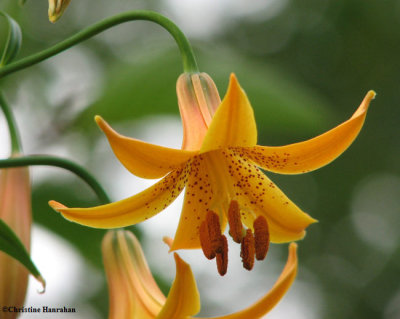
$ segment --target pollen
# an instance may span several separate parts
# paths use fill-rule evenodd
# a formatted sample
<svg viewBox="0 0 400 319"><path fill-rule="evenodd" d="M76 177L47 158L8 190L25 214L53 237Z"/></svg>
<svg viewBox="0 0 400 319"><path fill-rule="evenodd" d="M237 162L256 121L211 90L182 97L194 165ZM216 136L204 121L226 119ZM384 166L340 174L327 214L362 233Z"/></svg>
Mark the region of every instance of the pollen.
<svg viewBox="0 0 400 319"><path fill-rule="evenodd" d="M215 253L221 252L223 244L222 242L221 225L220 227L219 217L216 213L212 211L208 211L206 217L206 221L208 228L208 232L212 248Z"/></svg>
<svg viewBox="0 0 400 319"><path fill-rule="evenodd" d="M270 240L269 229L267 221L263 216L258 216L254 222L253 224L254 230L254 235L255 249L256 259L259 260L264 260L267 254L269 247Z"/></svg>
<svg viewBox="0 0 400 319"><path fill-rule="evenodd" d="M228 215L229 229L230 227L229 233L233 240L238 243L241 243L243 236L243 228L240 216L239 204L236 200L232 200L229 207L228 211Z"/></svg>
<svg viewBox="0 0 400 319"><path fill-rule="evenodd" d="M212 211L208 211L205 220L201 224L199 230L200 243L204 254L206 258L211 259L215 258L217 253L222 253L224 248L223 247L223 237L224 237L221 233L221 229L218 215Z"/></svg>
<svg viewBox="0 0 400 319"><path fill-rule="evenodd" d="M215 258L216 255L214 250L212 249L209 234L207 223L205 221L201 223L199 230L199 236L202 250L206 258L211 259Z"/></svg>
<svg viewBox="0 0 400 319"><path fill-rule="evenodd" d="M255 241L251 229L247 229L246 234L243 238L241 244L241 251L240 255L242 259L243 267L248 270L250 270L253 268L255 259Z"/></svg>
<svg viewBox="0 0 400 319"><path fill-rule="evenodd" d="M226 274L228 265L228 243L227 239L225 235L222 235L221 237L222 247L222 251L217 253L216 256L216 258L217 268L220 275L223 276Z"/></svg>

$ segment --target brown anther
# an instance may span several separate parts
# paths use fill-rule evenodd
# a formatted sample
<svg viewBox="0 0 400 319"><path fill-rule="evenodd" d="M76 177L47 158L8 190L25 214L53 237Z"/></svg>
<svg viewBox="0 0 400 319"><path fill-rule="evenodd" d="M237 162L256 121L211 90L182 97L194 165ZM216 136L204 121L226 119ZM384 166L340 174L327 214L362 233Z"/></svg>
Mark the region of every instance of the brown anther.
<svg viewBox="0 0 400 319"><path fill-rule="evenodd" d="M211 259L215 258L216 255L214 250L212 249L209 234L208 227L206 221L203 221L200 226L199 231L199 235L201 247L206 258Z"/></svg>
<svg viewBox="0 0 400 319"><path fill-rule="evenodd" d="M241 243L243 236L243 228L240 216L239 204L236 200L232 200L229 207L228 211L228 215L229 229L230 227L229 233L233 240L238 243Z"/></svg>
<svg viewBox="0 0 400 319"><path fill-rule="evenodd" d="M219 216L214 212L212 211L208 211L206 216L206 220L211 247L212 249L215 253L222 252L223 247L221 229L219 220Z"/></svg>
<svg viewBox="0 0 400 319"><path fill-rule="evenodd" d="M216 258L217 268L220 275L223 276L226 274L228 265L228 243L227 239L225 235L223 235L221 236L222 248L222 252L220 252L216 254Z"/></svg>
<svg viewBox="0 0 400 319"><path fill-rule="evenodd" d="M252 269L254 265L255 255L255 241L251 229L247 229L245 237L242 239L241 246L241 251L240 255L242 259L243 267L248 270Z"/></svg>
<svg viewBox="0 0 400 319"><path fill-rule="evenodd" d="M261 260L265 259L266 256L269 248L270 238L269 229L267 221L263 216L258 216L254 222L253 224L254 230L255 248L255 252L257 260Z"/></svg>

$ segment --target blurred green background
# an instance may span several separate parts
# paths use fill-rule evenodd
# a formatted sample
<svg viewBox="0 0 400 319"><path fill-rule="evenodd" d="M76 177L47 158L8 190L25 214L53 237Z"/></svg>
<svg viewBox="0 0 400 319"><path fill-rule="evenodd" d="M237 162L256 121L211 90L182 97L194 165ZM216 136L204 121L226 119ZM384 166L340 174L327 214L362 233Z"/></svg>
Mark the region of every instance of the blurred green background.
<svg viewBox="0 0 400 319"><path fill-rule="evenodd" d="M333 127L350 117L370 88L377 92L361 133L351 148L330 165L306 175L288 176L268 174L294 202L320 222L310 227L306 237L299 245L300 270L294 287L269 318L368 319L400 319L400 150L398 93L400 89L400 2L396 0L363 1L357 0L262 0L251 2L242 0L154 1L117 0L72 1L61 20L53 25L47 21L47 1L30 0L21 8L15 0L1 0L0 8L15 18L22 27L24 40L20 58L34 53L60 41L102 18L127 10L150 9L163 13L178 23L191 40L201 70L210 74L216 83L222 97L225 93L230 72L235 72L254 107L261 145L281 145L308 139ZM0 85L15 109L26 153L45 153L65 156L87 167L102 183L114 200L134 194L152 183L142 184L119 165L93 120L94 114L100 114L123 134L153 141L164 136L165 145L180 147L181 135L175 88L176 79L182 71L179 53L171 37L159 27L146 22L132 22L117 27L49 60L1 80ZM72 206L94 205L98 201L84 183L69 173L58 169L32 168L34 222L65 240L83 262L81 273L82 286L94 285L90 292L65 294L65 301L79 310L76 318L107 318L108 300L101 259L100 244L104 231L85 228L66 221L49 209L46 201L54 199ZM201 273L202 315L215 315L237 310L251 303L268 290L286 258L287 245L274 245L268 258L251 273L234 267L240 264L238 256L230 256L233 269L224 280L219 279L213 264L211 274ZM172 261L168 268L155 256L149 258L150 266L166 293L174 274L172 256L165 255ZM135 229L145 247L161 240L163 233L150 231L158 216ZM5 22L0 20L0 41L5 43ZM201 265L209 262L204 258L191 257L187 255ZM171 209L179 216L179 204ZM268 274L272 281L259 281ZM37 299L39 304L46 304L46 299ZM53 252L46 255L51 260Z"/></svg>

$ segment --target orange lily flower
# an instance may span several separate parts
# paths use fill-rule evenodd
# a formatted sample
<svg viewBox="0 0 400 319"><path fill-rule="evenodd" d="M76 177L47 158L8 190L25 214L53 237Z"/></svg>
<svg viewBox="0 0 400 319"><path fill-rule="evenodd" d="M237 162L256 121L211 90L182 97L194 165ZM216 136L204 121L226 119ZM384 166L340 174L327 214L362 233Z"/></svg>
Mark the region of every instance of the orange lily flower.
<svg viewBox="0 0 400 319"><path fill-rule="evenodd" d="M217 257L218 270L222 276L227 268L227 242L223 232L228 222L232 239L241 244L243 264L246 269L251 269L254 262L254 255L260 260L265 258L270 241L277 243L299 240L304 237L306 227L316 221L292 202L260 169L283 174L296 174L308 172L326 165L345 151L357 136L363 125L370 102L376 94L370 90L352 117L338 126L323 134L303 142L277 147L257 146L257 131L252 106L233 73L225 97L221 103L215 84L206 73L194 74L182 74L177 81L177 93L184 131L182 149L172 149L147 143L118 134L100 117L96 116L96 121L107 137L116 156L131 173L144 178L164 178L144 191L129 198L113 203L91 208L68 208L58 202L50 201L50 205L67 219L88 226L100 228L115 228L139 223L162 211L186 188L183 208L171 250L202 248L207 258Z"/></svg>
<svg viewBox="0 0 400 319"><path fill-rule="evenodd" d="M28 251L30 250L31 214L31 194L29 172L28 168L9 168L0 170L0 217L17 235ZM23 306L26 293L29 272L21 263L3 252L0 252L0 305L5 306L14 306L18 308ZM3 312L0 318L11 319L17 318L18 313L10 312Z"/></svg>
<svg viewBox="0 0 400 319"><path fill-rule="evenodd" d="M162 293L158 287L149 269L139 242L131 232L120 230L108 232L103 240L102 246L103 258L109 289L110 310L108 319L168 319L173 318L182 319L191 318L200 311L200 298L195 279L190 266L175 253L174 256L176 264L176 276L167 298ZM271 310L280 300L291 286L297 274L297 245L293 242L289 248L289 256L286 264L280 276L270 291L253 305L241 311L228 315L212 318L217 319L255 319L260 318Z"/></svg>
<svg viewBox="0 0 400 319"><path fill-rule="evenodd" d="M49 4L48 11L49 20L53 23L55 23L62 15L66 9L69 4L71 0L49 0Z"/></svg>

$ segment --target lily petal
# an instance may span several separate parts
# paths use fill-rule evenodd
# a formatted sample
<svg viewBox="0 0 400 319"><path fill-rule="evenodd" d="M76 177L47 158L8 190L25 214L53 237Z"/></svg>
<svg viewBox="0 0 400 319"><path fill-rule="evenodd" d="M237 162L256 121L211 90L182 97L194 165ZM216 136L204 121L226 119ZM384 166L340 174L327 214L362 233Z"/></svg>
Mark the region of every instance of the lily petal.
<svg viewBox="0 0 400 319"><path fill-rule="evenodd" d="M233 180L234 191L238 201L242 209L242 220L248 228L253 228L253 221L259 215L264 215L268 222L271 242L285 242L297 240L303 238L305 234L305 228L316 221L297 206L259 169L253 164L232 151L223 152L229 162L228 171Z"/></svg>
<svg viewBox="0 0 400 319"><path fill-rule="evenodd" d="M200 248L199 233L200 224L204 221L206 214L214 197L214 192L211 186L212 184L209 177L205 156L207 155L199 155L194 158L192 163L187 185L186 185L184 202L179 223L171 249L171 251L179 249L195 249Z"/></svg>
<svg viewBox="0 0 400 319"><path fill-rule="evenodd" d="M139 223L155 215L167 207L170 203L176 199L183 189L187 181L187 173L190 165L184 167L173 171L157 183L143 191L133 196L123 200L108 204L90 208L68 208L61 204L55 201L50 201L49 204L53 209L61 213L67 219L83 225L99 228L110 228L123 227Z"/></svg>
<svg viewBox="0 0 400 319"><path fill-rule="evenodd" d="M234 74L231 74L228 90L221 104L216 111L203 142L200 152L203 153L208 151L230 147L251 147L256 145L257 141L257 130L253 110L245 93L239 84Z"/></svg>
<svg viewBox="0 0 400 319"><path fill-rule="evenodd" d="M200 148L208 129L208 127L217 108L221 102L217 89L212 79L205 73L184 73L178 78L177 85L177 93L178 101L183 127L183 138L182 149L189 150L197 150Z"/></svg>
<svg viewBox="0 0 400 319"><path fill-rule="evenodd" d="M144 256L143 252L139 243L135 236L131 233L123 230L111 231L107 233L102 242L102 250L104 263L109 287L110 305L109 319L127 319L134 318L153 319L160 311L166 300L153 278Z"/></svg>
<svg viewBox="0 0 400 319"><path fill-rule="evenodd" d="M174 253L174 256L176 264L176 276L169 293L165 304L158 316L155 318L160 319L172 319L170 318L182 319L197 314L200 310L200 298L196 282L190 266L180 258L178 254Z"/></svg>
<svg viewBox="0 0 400 319"><path fill-rule="evenodd" d="M289 247L289 255L285 266L281 274L270 291L263 297L250 307L236 313L228 315L217 317L213 317L213 319L256 319L260 318L269 312L280 301L292 284L296 276L297 272L298 263L297 256L297 246L295 243L291 243Z"/></svg>
<svg viewBox="0 0 400 319"><path fill-rule="evenodd" d="M257 146L242 148L240 151L246 156L263 169L274 172L284 174L296 174L308 172L319 168L331 162L346 150L356 138L362 128L370 102L376 95L374 91L369 91L359 107L351 118L328 132L306 141L279 147Z"/></svg>
<svg viewBox="0 0 400 319"><path fill-rule="evenodd" d="M164 147L148 143L121 135L111 128L108 123L99 116L96 116L95 119L101 130L105 133L116 156L125 167L132 173L137 176L144 178L159 178L165 175L174 169L178 168L192 157L198 153L195 151L190 151L174 149Z"/></svg>

